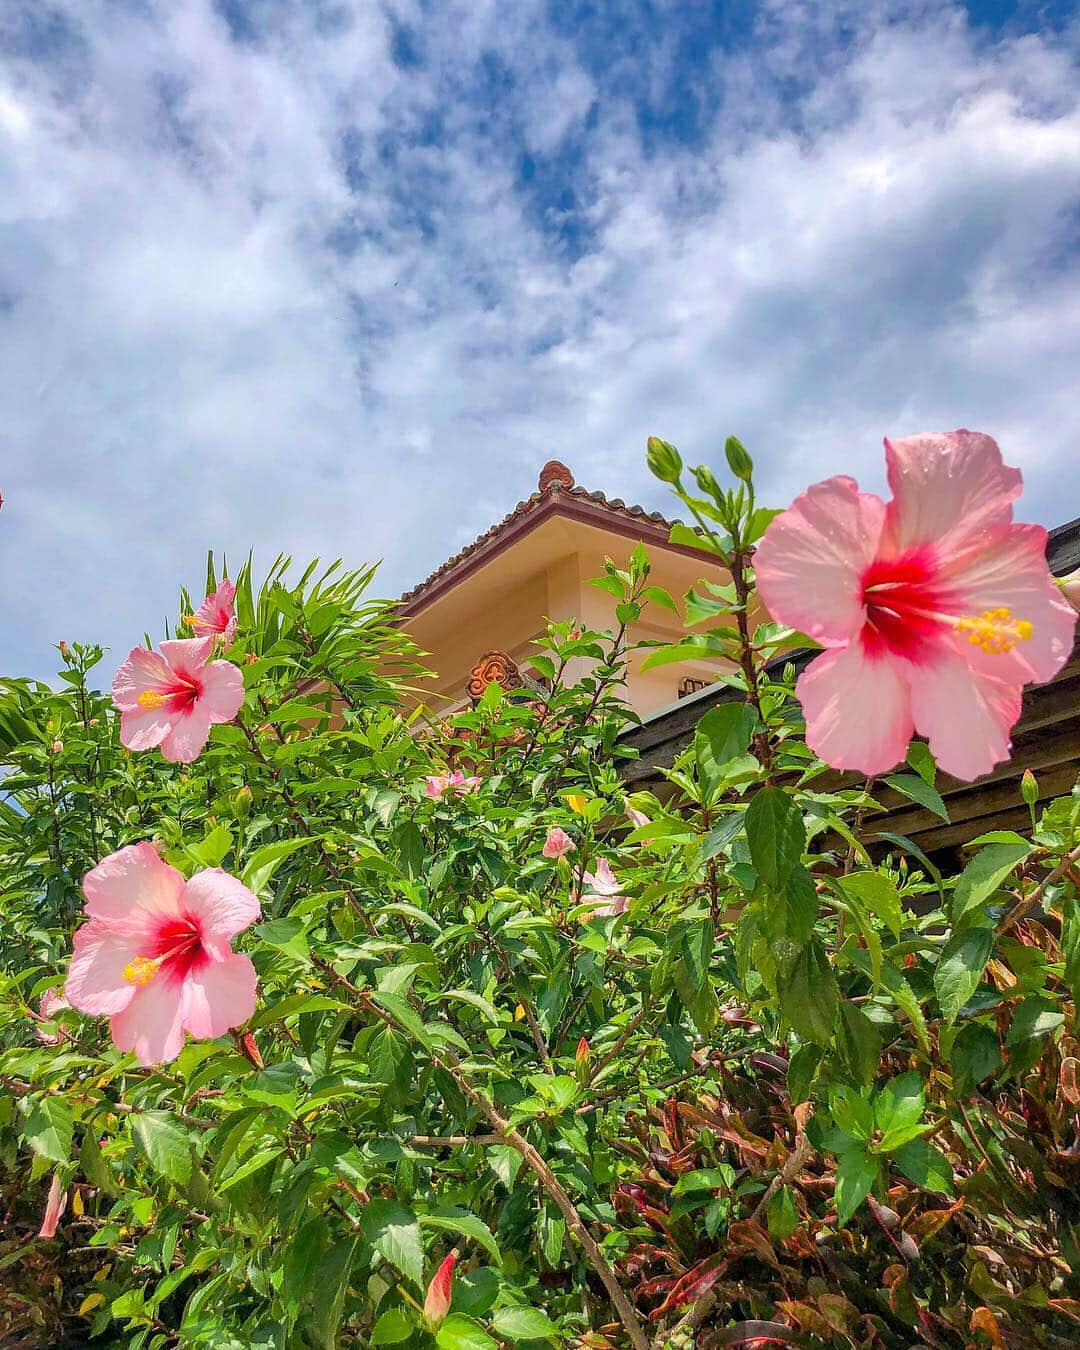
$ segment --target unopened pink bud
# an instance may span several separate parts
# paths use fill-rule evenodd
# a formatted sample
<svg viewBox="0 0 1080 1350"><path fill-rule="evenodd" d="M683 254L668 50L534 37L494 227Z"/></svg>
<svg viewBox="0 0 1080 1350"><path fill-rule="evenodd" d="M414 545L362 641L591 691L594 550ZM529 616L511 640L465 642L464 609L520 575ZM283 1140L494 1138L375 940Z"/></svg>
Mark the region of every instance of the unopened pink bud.
<svg viewBox="0 0 1080 1350"><path fill-rule="evenodd" d="M54 1237L61 1217L66 1207L66 1193L61 1185L60 1175L58 1171L53 1175L47 1199L45 1211L38 1236L49 1240Z"/></svg>
<svg viewBox="0 0 1080 1350"><path fill-rule="evenodd" d="M444 1260L432 1279L427 1291L423 1311L425 1322L432 1328L439 1326L446 1317L451 1306L452 1296L453 1273L458 1254L455 1248Z"/></svg>

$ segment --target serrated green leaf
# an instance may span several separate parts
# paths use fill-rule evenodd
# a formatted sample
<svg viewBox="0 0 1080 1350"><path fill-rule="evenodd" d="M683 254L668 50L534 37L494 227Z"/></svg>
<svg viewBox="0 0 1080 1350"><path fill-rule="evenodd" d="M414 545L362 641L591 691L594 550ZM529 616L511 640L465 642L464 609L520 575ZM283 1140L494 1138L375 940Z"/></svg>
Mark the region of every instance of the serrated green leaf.
<svg viewBox="0 0 1080 1350"><path fill-rule="evenodd" d="M492 1258L497 1266L502 1265L502 1254L494 1236L486 1223L477 1216L466 1210L455 1207L444 1207L435 1213L419 1215L420 1228L452 1232L471 1239L479 1244Z"/></svg>
<svg viewBox="0 0 1080 1350"><path fill-rule="evenodd" d="M70 1159L73 1131L73 1119L71 1106L64 1097L56 1095L48 1095L37 1100L28 1111L23 1128L24 1137L36 1153L58 1163L66 1162Z"/></svg>
<svg viewBox="0 0 1080 1350"><path fill-rule="evenodd" d="M179 1186L185 1186L190 1179L192 1167L191 1140L187 1130L166 1112L142 1112L132 1117L132 1133L140 1149L157 1172Z"/></svg>
<svg viewBox="0 0 1080 1350"><path fill-rule="evenodd" d="M793 867L800 861L806 842L806 834L801 814L791 797L780 788L759 789L746 812L746 832L753 866L760 879L774 891L782 889Z"/></svg>
<svg viewBox="0 0 1080 1350"><path fill-rule="evenodd" d="M985 926L968 929L953 936L947 943L941 953L934 974L934 984L942 1014L947 1024L951 1024L977 988L993 947L994 931L992 927Z"/></svg>
<svg viewBox="0 0 1080 1350"><path fill-rule="evenodd" d="M419 1287L423 1277L423 1252L420 1225L412 1210L395 1201L375 1198L365 1207L360 1218L361 1231L369 1243L402 1274Z"/></svg>

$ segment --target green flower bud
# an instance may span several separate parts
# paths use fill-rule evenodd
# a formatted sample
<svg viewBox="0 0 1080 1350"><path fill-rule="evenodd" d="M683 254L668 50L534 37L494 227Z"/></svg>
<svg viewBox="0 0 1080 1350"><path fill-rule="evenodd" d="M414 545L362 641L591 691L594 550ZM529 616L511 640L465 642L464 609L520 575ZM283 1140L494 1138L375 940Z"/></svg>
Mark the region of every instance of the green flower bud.
<svg viewBox="0 0 1080 1350"><path fill-rule="evenodd" d="M739 440L733 436L728 436L725 446L725 453L729 467L734 475L741 480L748 483L751 479L753 471L753 462L749 454Z"/></svg>
<svg viewBox="0 0 1080 1350"><path fill-rule="evenodd" d="M234 794L233 805L235 815L238 820L246 820L250 815L253 794L249 786L244 785Z"/></svg>
<svg viewBox="0 0 1080 1350"><path fill-rule="evenodd" d="M1023 801L1030 807L1035 805L1039 797L1039 790L1037 780L1034 774L1030 769L1025 769L1021 779L1021 793Z"/></svg>
<svg viewBox="0 0 1080 1350"><path fill-rule="evenodd" d="M718 500L721 495L721 490L711 470L707 466L699 465L692 470L695 479L700 490Z"/></svg>
<svg viewBox="0 0 1080 1350"><path fill-rule="evenodd" d="M680 455L672 445L656 437L649 437L647 441L647 460L650 471L661 481L675 485L679 480L683 467Z"/></svg>

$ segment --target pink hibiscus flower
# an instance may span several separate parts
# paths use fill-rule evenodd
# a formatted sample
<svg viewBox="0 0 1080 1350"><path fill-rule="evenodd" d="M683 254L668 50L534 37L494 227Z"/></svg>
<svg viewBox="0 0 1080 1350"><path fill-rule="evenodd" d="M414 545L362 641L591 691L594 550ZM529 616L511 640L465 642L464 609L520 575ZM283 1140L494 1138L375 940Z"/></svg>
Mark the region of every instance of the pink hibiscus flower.
<svg viewBox="0 0 1080 1350"><path fill-rule="evenodd" d="M571 837L561 827L551 827L548 831L542 850L542 856L552 859L557 859L575 850L575 845Z"/></svg>
<svg viewBox="0 0 1080 1350"><path fill-rule="evenodd" d="M194 614L187 618L195 634L201 637L220 635L224 637L224 646L228 647L232 642L237 626L234 609L235 584L226 577L220 583L214 593L207 596L202 604Z"/></svg>
<svg viewBox="0 0 1080 1350"><path fill-rule="evenodd" d="M40 1000L38 1007L40 1020L47 1022L52 1021L57 1013L71 1006L68 1001L58 989L54 988L45 991ZM47 1045L58 1045L66 1036L66 1032L60 1027L55 1032L51 1032L40 1026L36 1030L36 1035L41 1042Z"/></svg>
<svg viewBox="0 0 1080 1350"><path fill-rule="evenodd" d="M225 660L210 661L214 640L213 636L161 642L160 654L143 648L134 648L118 670L112 685L113 703L121 712L120 740L125 747L138 751L159 746L166 761L188 763L196 759L208 740L211 724L230 722L236 715L244 699L243 675L237 666Z"/></svg>
<svg viewBox="0 0 1080 1350"><path fill-rule="evenodd" d="M232 952L231 940L260 916L258 899L237 879L218 868L205 869L186 881L180 872L163 861L149 842L121 848L98 864L83 880L88 921L77 931L64 994L75 1009L93 1016L109 1016L112 1041L122 1051L134 1051L140 1064L149 1065L174 1059L184 1044L184 1031L199 1039L213 1039L249 1019L256 1003L256 973L248 956Z"/></svg>
<svg viewBox="0 0 1080 1350"><path fill-rule="evenodd" d="M484 780L477 776L466 777L461 771L455 771L449 774L437 775L431 775L426 778L425 795L430 798L438 800L448 791L452 790L459 795L465 795L475 792Z"/></svg>
<svg viewBox="0 0 1080 1350"><path fill-rule="evenodd" d="M590 903L594 901L589 918L619 915L625 911L629 904L629 897L619 893L619 884L607 859L601 858L597 863L595 872L584 871L580 887L576 888L571 897L572 903Z"/></svg>
<svg viewBox="0 0 1080 1350"><path fill-rule="evenodd" d="M989 436L962 430L884 442L892 501L859 490L855 480L842 475L812 486L769 526L754 558L759 591L774 620L799 628L829 649L802 674L796 687L806 718L808 745L830 766L872 774L886 771L904 759L913 731L926 736L941 768L960 779L973 780L1010 755L1010 730L1020 715L1023 684L1050 680L1070 656L1076 618L1052 581L1045 559L1046 530L1012 522L1012 503L1021 491L1020 471L1004 465L997 445Z"/></svg>

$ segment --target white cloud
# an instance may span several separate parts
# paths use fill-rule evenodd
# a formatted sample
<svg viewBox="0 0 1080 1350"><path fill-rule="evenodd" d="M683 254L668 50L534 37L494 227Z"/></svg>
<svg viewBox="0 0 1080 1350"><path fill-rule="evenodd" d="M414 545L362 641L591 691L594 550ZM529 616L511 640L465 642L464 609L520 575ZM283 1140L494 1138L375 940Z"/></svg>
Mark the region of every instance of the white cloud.
<svg viewBox="0 0 1080 1350"><path fill-rule="evenodd" d="M611 68L546 22L542 5L395 7L395 21L372 5L255 5L239 38L208 0L133 6L67 0L45 30L26 26L39 0L14 0L0 26L0 557L7 586L7 668L47 672L49 642L100 637L121 651L172 609L179 581L198 582L204 547L387 559L386 588L405 588L524 496L550 453L568 459L584 483L663 506L643 467L642 444L649 431L677 440L692 460L713 458L730 430L755 450L766 489L780 502L814 477L845 470L880 485L880 436L967 423L994 432L1029 478L1028 514L1053 522L1080 510L1061 493L1080 425L1070 390L1080 352L1080 281L1075 260L1080 121L1069 54L1051 34L990 43L950 7L851 11L842 41L835 7L783 5L762 13L755 38L685 73L667 36L631 57L613 29ZM637 98L656 109L681 79L713 114L686 144L647 132ZM395 65L395 23L404 26L417 60ZM535 156L543 183L522 181L523 157Z"/></svg>

